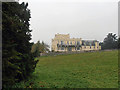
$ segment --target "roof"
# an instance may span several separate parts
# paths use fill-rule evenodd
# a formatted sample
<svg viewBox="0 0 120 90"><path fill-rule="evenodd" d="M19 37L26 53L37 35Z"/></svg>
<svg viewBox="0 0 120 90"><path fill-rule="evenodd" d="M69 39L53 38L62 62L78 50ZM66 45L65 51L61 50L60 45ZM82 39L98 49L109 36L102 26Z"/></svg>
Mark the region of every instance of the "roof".
<svg viewBox="0 0 120 90"><path fill-rule="evenodd" d="M82 40L82 45L91 46L95 46L95 42L99 42L96 40Z"/></svg>

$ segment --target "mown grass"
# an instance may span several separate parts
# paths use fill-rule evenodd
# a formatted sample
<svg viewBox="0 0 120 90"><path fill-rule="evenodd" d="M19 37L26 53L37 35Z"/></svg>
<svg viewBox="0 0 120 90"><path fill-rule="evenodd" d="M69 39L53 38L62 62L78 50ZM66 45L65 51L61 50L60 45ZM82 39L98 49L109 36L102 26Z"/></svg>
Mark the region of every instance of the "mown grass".
<svg viewBox="0 0 120 90"><path fill-rule="evenodd" d="M51 56L45 57L40 57L37 65L35 71L32 76L28 81L19 83L14 86L15 87L24 88L22 87L37 88L118 88L118 52L117 50L115 51L107 51L99 52L85 53L66 55Z"/></svg>

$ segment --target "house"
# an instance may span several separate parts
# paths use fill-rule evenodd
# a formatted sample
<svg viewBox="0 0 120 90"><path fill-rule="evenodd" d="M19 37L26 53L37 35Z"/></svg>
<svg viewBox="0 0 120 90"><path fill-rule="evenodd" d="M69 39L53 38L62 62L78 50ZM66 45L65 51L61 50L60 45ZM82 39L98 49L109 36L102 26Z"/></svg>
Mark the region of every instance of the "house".
<svg viewBox="0 0 120 90"><path fill-rule="evenodd" d="M54 40L53 38L52 41L52 51L59 52L74 51L88 51L101 50L101 46L99 46L99 42L96 40L82 40L82 38L70 38L70 35L68 34L55 34Z"/></svg>

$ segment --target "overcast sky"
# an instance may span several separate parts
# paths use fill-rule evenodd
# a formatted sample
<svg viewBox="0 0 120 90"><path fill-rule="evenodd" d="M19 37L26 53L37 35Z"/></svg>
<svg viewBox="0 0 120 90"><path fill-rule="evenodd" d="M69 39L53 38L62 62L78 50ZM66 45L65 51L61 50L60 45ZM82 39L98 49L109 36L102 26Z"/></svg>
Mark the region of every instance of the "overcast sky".
<svg viewBox="0 0 120 90"><path fill-rule="evenodd" d="M28 2L29 6L28 8L31 10L31 17L30 22L31 26L29 27L33 30L32 33L32 40L33 42L37 42L38 40L43 41L48 44L51 45L51 39L54 38L55 34L58 33L63 34L67 34L69 33L71 38L79 38L91 40L95 39L99 41L103 41L104 37L110 32L112 32L118 34L118 1L120 0L21 0Z"/></svg>

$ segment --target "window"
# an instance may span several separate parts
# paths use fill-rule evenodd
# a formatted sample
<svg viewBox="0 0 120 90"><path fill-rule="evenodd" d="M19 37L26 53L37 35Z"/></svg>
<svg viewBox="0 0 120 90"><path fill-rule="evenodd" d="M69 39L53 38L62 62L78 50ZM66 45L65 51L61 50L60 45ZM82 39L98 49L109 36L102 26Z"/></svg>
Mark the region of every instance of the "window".
<svg viewBox="0 0 120 90"><path fill-rule="evenodd" d="M77 45L80 45L80 43L81 42L77 41Z"/></svg>
<svg viewBox="0 0 120 90"><path fill-rule="evenodd" d="M80 47L77 47L77 50L80 50Z"/></svg>
<svg viewBox="0 0 120 90"><path fill-rule="evenodd" d="M59 51L59 46L58 49Z"/></svg>
<svg viewBox="0 0 120 90"><path fill-rule="evenodd" d="M61 41L61 45L63 45L63 41Z"/></svg>
<svg viewBox="0 0 120 90"><path fill-rule="evenodd" d="M61 47L61 50L64 50L64 47Z"/></svg>
<svg viewBox="0 0 120 90"><path fill-rule="evenodd" d="M69 45L69 41L67 41L68 46Z"/></svg>
<svg viewBox="0 0 120 90"><path fill-rule="evenodd" d="M91 42L90 45L91 46L92 46Z"/></svg>

